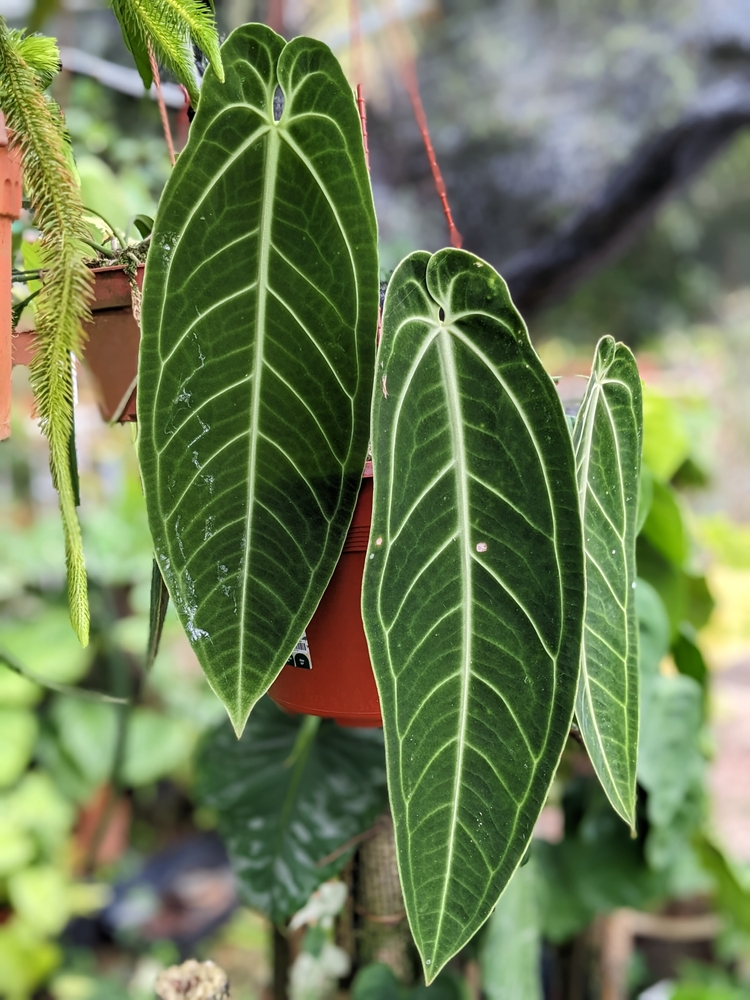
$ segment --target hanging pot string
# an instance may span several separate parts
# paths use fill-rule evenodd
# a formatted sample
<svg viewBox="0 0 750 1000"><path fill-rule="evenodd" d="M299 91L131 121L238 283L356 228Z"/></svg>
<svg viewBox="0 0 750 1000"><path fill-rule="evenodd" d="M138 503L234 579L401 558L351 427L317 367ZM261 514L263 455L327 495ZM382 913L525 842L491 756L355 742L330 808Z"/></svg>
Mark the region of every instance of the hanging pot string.
<svg viewBox="0 0 750 1000"><path fill-rule="evenodd" d="M441 203L448 227L450 243L455 248L462 248L462 238L454 222L448 199L447 190L436 156L430 135L426 116L420 94L416 62L407 28L393 1L385 0L391 16L389 23L392 39L394 56L401 79L410 99L414 115L422 137L437 193Z"/></svg>
<svg viewBox="0 0 750 1000"><path fill-rule="evenodd" d="M384 830L389 824L389 818L381 818L370 828L362 833L351 838L328 855L317 861L316 867L324 867L336 860L351 849L360 845L370 840Z"/></svg>
<svg viewBox="0 0 750 1000"><path fill-rule="evenodd" d="M174 167L175 163L175 151L165 102L162 89L158 65L151 45L149 43L148 48L149 59L155 86L164 135L168 150L171 165Z"/></svg>

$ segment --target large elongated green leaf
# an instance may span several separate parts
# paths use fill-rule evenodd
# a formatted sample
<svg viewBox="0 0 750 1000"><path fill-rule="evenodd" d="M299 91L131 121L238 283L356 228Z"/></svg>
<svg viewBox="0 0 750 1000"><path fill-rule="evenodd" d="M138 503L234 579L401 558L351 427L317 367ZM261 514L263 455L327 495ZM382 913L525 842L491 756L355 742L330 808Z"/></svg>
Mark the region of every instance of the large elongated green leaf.
<svg viewBox="0 0 750 1000"><path fill-rule="evenodd" d="M313 732L304 732L312 717L290 717L267 698L259 704L239 742L227 724L211 733L199 758L197 793L199 800L217 811L220 829L238 878L240 893L247 904L266 912L274 921L282 922L302 907L319 884L341 870L355 848L340 849L370 826L387 803L383 749L379 731L344 729L326 720Z"/></svg>
<svg viewBox="0 0 750 1000"><path fill-rule="evenodd" d="M324 44L300 37L289 44L264 26L252 25L235 30L223 47L224 85L208 70L190 137L161 199L144 286L138 395L141 460L149 521L162 573L198 658L239 733L253 704L275 678L313 613L338 558L353 509L366 456L379 294L374 213L356 104L338 63ZM273 105L278 82L286 101L277 122Z"/></svg>
<svg viewBox="0 0 750 1000"><path fill-rule="evenodd" d="M641 384L635 360L629 349L607 335L597 345L591 376L574 428L574 440L585 545L587 603L576 714L587 751L614 809L633 827L635 820L636 772L638 745L638 629L635 604L636 570L635 548L641 455L642 419Z"/></svg>
<svg viewBox="0 0 750 1000"><path fill-rule="evenodd" d="M486 263L465 251L445 250L433 255L413 253L395 271L387 291L373 417L374 511L363 598L363 615L382 703L391 799L406 907L428 982L486 919L526 849L569 730L578 674L584 597L582 540L571 438L552 381L543 370L500 276Z"/></svg>

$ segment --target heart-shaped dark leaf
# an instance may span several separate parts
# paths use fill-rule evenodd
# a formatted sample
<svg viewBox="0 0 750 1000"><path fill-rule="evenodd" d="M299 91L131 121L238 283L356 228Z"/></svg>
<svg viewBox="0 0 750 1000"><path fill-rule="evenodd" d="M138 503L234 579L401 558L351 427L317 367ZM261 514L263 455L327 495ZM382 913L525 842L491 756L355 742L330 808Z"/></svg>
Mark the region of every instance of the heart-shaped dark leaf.
<svg viewBox="0 0 750 1000"><path fill-rule="evenodd" d="M571 437L553 383L543 369L501 277L487 263L464 251L444 250L434 255L413 253L396 270L387 290L373 416L374 509L363 596L363 615L382 704L391 800L406 908L428 982L485 921L526 850L569 731L578 673L584 598L582 538Z"/></svg>
<svg viewBox="0 0 750 1000"><path fill-rule="evenodd" d="M288 43L264 26L248 25L234 31L222 48L224 84L208 69L189 139L160 201L144 283L138 399L142 472L150 525L160 567L186 631L214 690L222 698L239 733L251 708L280 670L316 608L338 558L355 503L367 449L379 293L375 219L357 108L341 69L326 45L303 37Z"/></svg>
<svg viewBox="0 0 750 1000"><path fill-rule="evenodd" d="M369 828L387 803L382 737L379 730L347 730L330 721L322 721L317 729L302 728L320 720L287 715L266 697L258 704L239 742L227 724L211 733L198 758L197 799L217 811L220 830L238 878L242 898L249 905L266 913L273 921L282 922L301 908L320 883L342 869L355 847L340 851L350 840ZM327 863L319 864L331 854L337 855Z"/></svg>

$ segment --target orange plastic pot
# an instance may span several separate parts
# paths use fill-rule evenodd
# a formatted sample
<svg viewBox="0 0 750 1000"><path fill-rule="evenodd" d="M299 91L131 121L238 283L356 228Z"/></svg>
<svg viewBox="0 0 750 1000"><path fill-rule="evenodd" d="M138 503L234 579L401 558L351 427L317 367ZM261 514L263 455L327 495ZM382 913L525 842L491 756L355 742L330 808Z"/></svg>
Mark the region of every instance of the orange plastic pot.
<svg viewBox="0 0 750 1000"><path fill-rule="evenodd" d="M341 557L318 607L306 630L305 639L296 649L269 690L270 698L287 711L332 718L341 725L356 727L382 727L380 705L361 616L361 590L372 515L372 465L368 461L363 477L360 493Z"/></svg>
<svg viewBox="0 0 750 1000"><path fill-rule="evenodd" d="M94 376L100 411L104 420L124 423L136 420L136 387L140 333L139 325L133 313L132 289L129 276L121 266L95 268L95 298L91 306L93 320L86 328L88 339L84 349L84 360ZM137 267L136 280L138 288L142 287L144 268L142 264Z"/></svg>

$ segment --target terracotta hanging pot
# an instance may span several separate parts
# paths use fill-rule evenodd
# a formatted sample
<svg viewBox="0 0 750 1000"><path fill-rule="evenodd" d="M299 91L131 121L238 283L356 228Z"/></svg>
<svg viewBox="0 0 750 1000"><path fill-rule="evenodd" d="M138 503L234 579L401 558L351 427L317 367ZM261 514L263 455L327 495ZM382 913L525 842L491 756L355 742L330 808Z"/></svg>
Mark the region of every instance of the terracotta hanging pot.
<svg viewBox="0 0 750 1000"><path fill-rule="evenodd" d="M371 523L373 487L372 464L367 462L358 500L342 554L327 588L303 638L269 690L270 697L280 706L290 711L335 719L340 725L359 727L382 727L379 699L361 617L361 590Z"/></svg>
<svg viewBox="0 0 750 1000"><path fill-rule="evenodd" d="M100 412L104 421L124 423L136 420L136 387L140 333L139 323L133 313L133 290L130 277L122 265L95 267L94 299L90 305L93 320L85 325L84 362L93 374ZM16 334L13 338L13 364L28 364L33 354L35 332L31 330ZM139 292L143 283L144 265L139 264L135 273L135 281Z"/></svg>
<svg viewBox="0 0 750 1000"><path fill-rule="evenodd" d="M84 350L84 360L94 376L100 411L105 421L122 423L136 421L136 388L140 331L139 323L133 312L134 292L129 275L122 266L106 266L94 269L95 279L95 298L91 306L92 322L86 326L87 340ZM135 272L137 309L139 304L139 293L143 283L144 265L140 264Z"/></svg>

